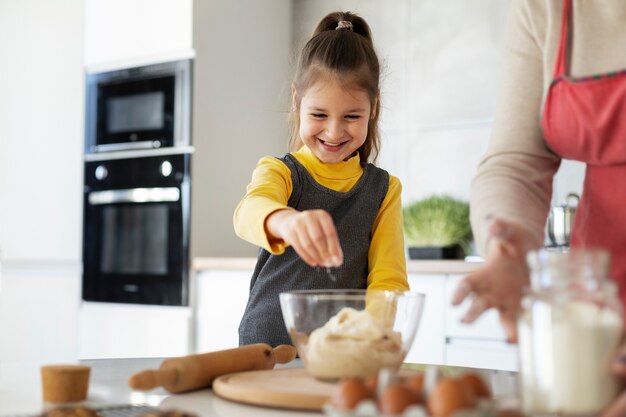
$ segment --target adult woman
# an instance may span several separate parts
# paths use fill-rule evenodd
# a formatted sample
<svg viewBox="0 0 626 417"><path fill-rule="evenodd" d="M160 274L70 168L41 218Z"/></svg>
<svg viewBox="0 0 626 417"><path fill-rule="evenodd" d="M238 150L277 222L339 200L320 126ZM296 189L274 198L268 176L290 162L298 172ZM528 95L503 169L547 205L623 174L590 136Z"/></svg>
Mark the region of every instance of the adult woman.
<svg viewBox="0 0 626 417"><path fill-rule="evenodd" d="M462 281L452 299L455 305L472 294L472 303L463 320L470 323L490 307L498 309L502 323L511 341L516 341L515 323L522 288L529 280L524 256L528 250L542 246L544 227L551 200L552 180L562 158L584 161L587 165L583 191L572 235L572 246L605 247L613 257L612 276L617 282L622 302L626 300L626 136L626 3L622 0L512 0L503 63L503 80L498 113L493 127L492 140L472 185L472 225L477 242L486 259L485 266Z"/></svg>

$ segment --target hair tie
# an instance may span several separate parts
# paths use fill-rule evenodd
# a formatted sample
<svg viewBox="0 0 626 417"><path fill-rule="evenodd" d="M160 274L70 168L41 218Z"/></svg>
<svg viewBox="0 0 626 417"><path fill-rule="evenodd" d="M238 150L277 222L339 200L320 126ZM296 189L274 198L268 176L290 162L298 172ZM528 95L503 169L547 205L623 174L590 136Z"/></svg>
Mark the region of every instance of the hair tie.
<svg viewBox="0 0 626 417"><path fill-rule="evenodd" d="M340 22L339 20L337 27L336 26L335 30L343 29L347 29L351 31L353 31L353 26L352 22L343 20L341 20Z"/></svg>

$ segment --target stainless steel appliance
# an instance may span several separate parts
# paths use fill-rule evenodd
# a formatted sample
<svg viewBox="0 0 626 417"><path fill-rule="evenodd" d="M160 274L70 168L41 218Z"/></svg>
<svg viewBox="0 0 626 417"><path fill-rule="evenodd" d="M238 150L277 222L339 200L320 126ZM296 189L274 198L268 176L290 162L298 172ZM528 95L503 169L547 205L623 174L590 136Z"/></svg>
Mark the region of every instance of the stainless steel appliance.
<svg viewBox="0 0 626 417"><path fill-rule="evenodd" d="M546 227L548 236L550 241L550 246L557 247L565 247L569 246L571 233L574 224L575 214L579 199L578 193L568 193L562 206L552 206L548 219Z"/></svg>
<svg viewBox="0 0 626 417"><path fill-rule="evenodd" d="M189 227L191 192L190 167L193 150L191 143L191 106L192 60L186 59L129 68L86 74L85 167L83 225L83 269L82 294L85 301L176 306L187 306L189 302Z"/></svg>
<svg viewBox="0 0 626 417"><path fill-rule="evenodd" d="M83 300L109 302L185 306L190 302L188 293L190 192L190 154L175 154L122 159L91 161L85 165L83 252Z"/></svg>
<svg viewBox="0 0 626 417"><path fill-rule="evenodd" d="M86 125L85 150L86 154L136 149L152 149L168 147L190 146L191 90L192 60L181 60L112 71L87 74L86 91Z"/></svg>

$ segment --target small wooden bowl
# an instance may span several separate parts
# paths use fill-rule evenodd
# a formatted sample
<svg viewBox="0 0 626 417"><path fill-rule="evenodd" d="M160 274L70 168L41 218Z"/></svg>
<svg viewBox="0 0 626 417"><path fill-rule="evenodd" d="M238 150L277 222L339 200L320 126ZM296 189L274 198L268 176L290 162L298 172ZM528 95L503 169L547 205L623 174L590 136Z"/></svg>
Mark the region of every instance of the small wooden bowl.
<svg viewBox="0 0 626 417"><path fill-rule="evenodd" d="M41 367L43 401L48 402L60 403L84 401L87 397L89 383L90 367L83 365L46 365Z"/></svg>

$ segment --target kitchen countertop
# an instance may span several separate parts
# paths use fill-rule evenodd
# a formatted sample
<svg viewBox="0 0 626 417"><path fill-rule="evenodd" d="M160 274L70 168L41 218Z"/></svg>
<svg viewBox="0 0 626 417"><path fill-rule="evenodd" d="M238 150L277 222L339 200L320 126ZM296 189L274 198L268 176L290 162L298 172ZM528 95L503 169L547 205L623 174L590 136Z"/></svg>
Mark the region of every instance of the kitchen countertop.
<svg viewBox="0 0 626 417"><path fill-rule="evenodd" d="M462 260L407 260L407 273L414 273L453 274L465 274L470 273L478 269L482 264L482 262L470 262ZM192 260L192 268L197 271L208 270L253 270L256 263L256 258L235 258L199 257Z"/></svg>
<svg viewBox="0 0 626 417"><path fill-rule="evenodd" d="M95 408L111 405L134 404L146 404L164 409L176 409L195 414L199 417L305 417L322 416L322 413L293 411L244 405L219 398L209 388L184 394L171 395L161 388L146 392L132 391L126 383L129 376L141 370L159 368L162 358L141 358L139 359L105 359L81 361L81 363L91 366L91 373L88 398L82 405ZM54 406L41 400L41 388L39 370L41 364L29 363L14 363L0 362L0 416L25 416L37 414ZM482 370L493 390L495 396L508 405L515 405L515 399L513 395L517 382L516 374L510 372ZM300 366L299 361L295 361L290 366Z"/></svg>
<svg viewBox="0 0 626 417"><path fill-rule="evenodd" d="M163 359L155 358L139 358L137 359L110 359L88 360L79 362L91 366L91 372L88 399L79 404L94 408L113 405L134 404L145 404L165 409L176 409L195 414L199 417L272 417L311 417L322 413L288 411L244 405L219 398L209 388L184 394L172 395L160 388L145 392L131 390L126 383L132 374L145 369L158 369ZM41 386L39 372L40 364L20 362L5 363L0 361L0 416L18 416L23 417L40 413L55 406L41 401Z"/></svg>

